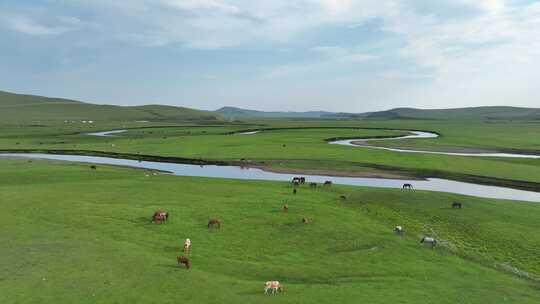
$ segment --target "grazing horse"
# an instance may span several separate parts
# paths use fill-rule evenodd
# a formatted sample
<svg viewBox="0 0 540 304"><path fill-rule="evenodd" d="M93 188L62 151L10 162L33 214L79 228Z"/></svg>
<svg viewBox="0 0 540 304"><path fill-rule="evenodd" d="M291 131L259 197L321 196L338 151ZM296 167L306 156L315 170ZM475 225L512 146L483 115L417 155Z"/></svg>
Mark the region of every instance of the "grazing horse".
<svg viewBox="0 0 540 304"><path fill-rule="evenodd" d="M151 222L158 222L162 223L168 220L168 218L169 214L166 212L160 211L162 210L158 210L153 214Z"/></svg>
<svg viewBox="0 0 540 304"><path fill-rule="evenodd" d="M412 184L408 183L407 183L403 185L402 188L403 189L407 189L412 190L413 188Z"/></svg>
<svg viewBox="0 0 540 304"><path fill-rule="evenodd" d="M283 206L283 211L286 212L288 211L289 207L289 206L286 202Z"/></svg>
<svg viewBox="0 0 540 304"><path fill-rule="evenodd" d="M309 184L310 188L317 188L317 183L313 182Z"/></svg>
<svg viewBox="0 0 540 304"><path fill-rule="evenodd" d="M437 244L437 240L432 237L423 237L421 241L419 242L421 243L430 244L432 248L436 246Z"/></svg>
<svg viewBox="0 0 540 304"><path fill-rule="evenodd" d="M340 199L342 200L346 200L348 198L344 195L340 195Z"/></svg>
<svg viewBox="0 0 540 304"><path fill-rule="evenodd" d="M279 292L283 292L283 287L280 283L279 281L268 281L265 283L265 287L264 289L265 295L269 293L269 290L273 296L274 295Z"/></svg>
<svg viewBox="0 0 540 304"><path fill-rule="evenodd" d="M400 235L404 233L404 231L403 227L398 225L398 226L395 227L394 230L395 233Z"/></svg>
<svg viewBox="0 0 540 304"><path fill-rule="evenodd" d="M188 238L187 238L184 243L183 248L184 253L188 253L191 246L191 240Z"/></svg>
<svg viewBox="0 0 540 304"><path fill-rule="evenodd" d="M331 186L332 185L332 181L325 181L324 184L324 186Z"/></svg>
<svg viewBox="0 0 540 304"><path fill-rule="evenodd" d="M179 256L178 255L177 260L178 265L183 264L184 264L187 269L190 269L190 264L189 259L185 256Z"/></svg>
<svg viewBox="0 0 540 304"><path fill-rule="evenodd" d="M302 218L302 223L304 224L308 224L309 222L309 220L305 217Z"/></svg>
<svg viewBox="0 0 540 304"><path fill-rule="evenodd" d="M208 222L208 228L211 228L213 226L217 226L217 228L220 228L222 221L220 219L214 218L215 219L210 219Z"/></svg>
<svg viewBox="0 0 540 304"><path fill-rule="evenodd" d="M462 208L462 203L456 202L454 201L452 204L452 208L457 209L455 208L460 209Z"/></svg>

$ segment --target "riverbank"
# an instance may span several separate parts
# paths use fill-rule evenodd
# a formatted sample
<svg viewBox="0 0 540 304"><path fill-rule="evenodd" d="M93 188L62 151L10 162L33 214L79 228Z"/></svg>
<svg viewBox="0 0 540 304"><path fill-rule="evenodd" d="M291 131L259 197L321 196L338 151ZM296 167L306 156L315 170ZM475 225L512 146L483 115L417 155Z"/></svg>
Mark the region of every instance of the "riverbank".
<svg viewBox="0 0 540 304"><path fill-rule="evenodd" d="M63 151L54 151L57 153L8 153L0 154L4 156L38 158L125 166L148 169L154 169L171 172L176 175L230 178L290 181L294 175L290 174L265 171L257 168L264 162L256 163L248 161L211 161L175 158L163 158L164 161L155 161L161 157L137 155L129 155L123 156L115 153L113 157L108 157L103 153L92 153L87 151L82 155L73 153L67 154ZM492 180L481 177L470 177L469 181L460 181L456 179L449 179L436 177L432 174L424 179L413 179L407 180L402 177L398 179L385 178L313 175L302 173L297 173L305 176L311 181L321 183L327 180L331 180L335 183L339 184L378 187L401 188L404 183L413 183L416 189L455 193L476 196L525 201L540 201L540 192L517 189L510 187L490 185Z"/></svg>

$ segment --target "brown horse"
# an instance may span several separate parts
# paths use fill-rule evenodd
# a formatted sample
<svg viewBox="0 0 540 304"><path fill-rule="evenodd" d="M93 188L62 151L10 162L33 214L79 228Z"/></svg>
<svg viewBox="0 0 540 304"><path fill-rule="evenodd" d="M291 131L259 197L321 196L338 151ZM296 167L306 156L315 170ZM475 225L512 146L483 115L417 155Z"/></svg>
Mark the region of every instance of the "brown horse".
<svg viewBox="0 0 540 304"><path fill-rule="evenodd" d="M151 222L158 222L162 223L168 220L168 218L169 214L166 212L160 211L162 210L158 210L153 214Z"/></svg>
<svg viewBox="0 0 540 304"><path fill-rule="evenodd" d="M213 226L218 226L216 227L220 228L222 221L220 219L214 218L215 219L210 219L208 222L208 228L211 228Z"/></svg>
<svg viewBox="0 0 540 304"><path fill-rule="evenodd" d="M177 260L178 265L183 264L184 264L187 269L190 269L190 264L189 259L185 256L179 256L178 255Z"/></svg>

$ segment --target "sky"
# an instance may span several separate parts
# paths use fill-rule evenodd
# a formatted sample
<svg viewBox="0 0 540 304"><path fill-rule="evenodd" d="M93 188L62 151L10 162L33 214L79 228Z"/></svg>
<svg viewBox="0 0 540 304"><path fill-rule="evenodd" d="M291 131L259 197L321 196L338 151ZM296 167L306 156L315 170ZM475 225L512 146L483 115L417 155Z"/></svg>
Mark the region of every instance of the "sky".
<svg viewBox="0 0 540 304"><path fill-rule="evenodd" d="M540 107L540 1L518 0L296 0L139 0L121 1L99 0L1 0L0 8L0 90L123 105L166 104L212 110L224 106L235 106L263 110L364 112L398 107L443 108L495 105Z"/></svg>

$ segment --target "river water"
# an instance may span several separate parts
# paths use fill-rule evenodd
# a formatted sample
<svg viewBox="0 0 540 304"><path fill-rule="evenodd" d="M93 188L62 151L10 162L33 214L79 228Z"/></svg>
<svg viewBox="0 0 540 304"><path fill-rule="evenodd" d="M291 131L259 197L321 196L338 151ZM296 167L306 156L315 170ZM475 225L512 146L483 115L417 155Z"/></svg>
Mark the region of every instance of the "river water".
<svg viewBox="0 0 540 304"><path fill-rule="evenodd" d="M204 166L151 161L141 161L115 158L73 155L64 155L29 153L7 153L0 156L10 157L44 159L77 162L126 166L138 168L151 169L166 171L178 176L189 176L257 180L282 181L290 181L296 174L277 173L265 171L257 168L245 168L237 166L224 166L208 165ZM495 186L489 186L456 181L434 178L429 178L425 180L410 180L360 177L339 177L319 175L301 175L306 177L309 182L321 183L330 179L333 183L347 185L392 188L401 188L404 183L411 183L416 189L446 192L482 197L491 198L540 202L540 192L527 191Z"/></svg>
<svg viewBox="0 0 540 304"><path fill-rule="evenodd" d="M540 159L540 155L528 154L507 153L489 152L468 153L462 152L447 152L431 151L418 149L418 150L399 148L392 148L369 145L368 142L386 140L414 139L425 138L434 138L438 137L438 134L429 132L417 131L413 131L411 130L409 135L398 137L388 138L366 139L358 138L360 139L352 139L332 141L328 144L342 145L355 147L359 147L375 149L380 149L389 151L409 153L420 153L446 155L463 156L486 157L496 157L519 158L525 158ZM362 144L355 144L356 141Z"/></svg>

